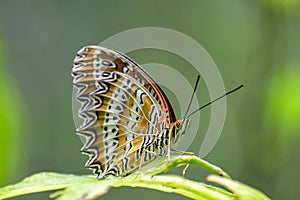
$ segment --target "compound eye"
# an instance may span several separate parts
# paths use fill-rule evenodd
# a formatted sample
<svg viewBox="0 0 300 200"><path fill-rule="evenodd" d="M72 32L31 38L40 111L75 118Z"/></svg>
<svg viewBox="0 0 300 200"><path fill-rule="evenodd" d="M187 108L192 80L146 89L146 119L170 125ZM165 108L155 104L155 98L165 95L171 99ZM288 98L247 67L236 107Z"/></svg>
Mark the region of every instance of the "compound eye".
<svg viewBox="0 0 300 200"><path fill-rule="evenodd" d="M182 120L178 120L175 122L176 128L180 128L181 127L183 123Z"/></svg>

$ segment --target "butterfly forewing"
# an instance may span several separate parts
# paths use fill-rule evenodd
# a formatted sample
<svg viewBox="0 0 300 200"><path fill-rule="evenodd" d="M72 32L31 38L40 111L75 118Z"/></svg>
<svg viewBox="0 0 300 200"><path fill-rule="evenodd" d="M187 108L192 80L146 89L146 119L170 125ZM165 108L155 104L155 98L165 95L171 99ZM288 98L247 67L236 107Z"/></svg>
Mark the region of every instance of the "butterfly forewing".
<svg viewBox="0 0 300 200"><path fill-rule="evenodd" d="M72 71L74 87L77 89L76 98L81 104L78 115L83 119L82 125L76 129L78 133L85 136L87 140L85 144L82 148L82 152L88 154L90 158L86 163L86 167L93 168L99 179L109 174L117 176L125 176L138 168L141 162L144 164L156 158L163 150L163 146L158 144L164 135L165 137L169 124L175 121L175 115L170 103L162 90L144 70L126 56L112 50L98 46L89 46L81 49L74 60L74 66Z"/></svg>

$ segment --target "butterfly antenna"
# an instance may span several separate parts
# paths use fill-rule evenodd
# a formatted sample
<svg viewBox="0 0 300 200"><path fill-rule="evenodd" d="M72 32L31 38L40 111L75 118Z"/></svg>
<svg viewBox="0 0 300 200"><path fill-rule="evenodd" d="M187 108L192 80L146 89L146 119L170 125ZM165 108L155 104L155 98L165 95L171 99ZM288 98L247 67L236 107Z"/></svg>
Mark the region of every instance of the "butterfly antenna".
<svg viewBox="0 0 300 200"><path fill-rule="evenodd" d="M187 118L189 118L194 114L204 108L219 100L228 95L234 92L243 87L243 85L241 85L232 90L224 94L210 102L204 105L197 109L187 116Z"/></svg>
<svg viewBox="0 0 300 200"><path fill-rule="evenodd" d="M185 119L188 112L191 106L195 93L200 79L200 75L198 75L197 78L194 88L191 98L189 103L185 114L183 119Z"/></svg>

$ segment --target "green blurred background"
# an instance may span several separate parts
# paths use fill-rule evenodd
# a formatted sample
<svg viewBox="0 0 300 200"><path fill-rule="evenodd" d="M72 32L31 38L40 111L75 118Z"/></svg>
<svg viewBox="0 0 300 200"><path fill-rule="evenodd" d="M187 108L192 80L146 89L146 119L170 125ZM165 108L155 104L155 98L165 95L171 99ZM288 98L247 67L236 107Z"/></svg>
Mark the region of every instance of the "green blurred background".
<svg viewBox="0 0 300 200"><path fill-rule="evenodd" d="M76 135L72 116L72 79L71 75L72 61L77 50L83 46L98 43L115 34L132 28L149 26L170 28L190 36L202 45L209 53L217 65L223 77L227 91L240 83L246 84L243 89L227 99L227 116L222 135L212 152L205 158L223 168L234 178L257 188L273 199L294 199L298 196L300 160L299 154L300 132L300 0L237 0L185 1L181 0L155 1L73 1L1 0L0 5L0 187L20 180L34 173L44 171L52 171L64 173L85 174L92 173L83 167L87 157L80 154L81 142ZM140 199L141 195L145 199L187 199L177 195L135 188L112 189L103 199ZM189 65L176 55L154 50L142 50L129 53L131 57L139 63L154 62L177 66ZM210 119L210 109L201 111L200 131L190 150L197 153ZM191 167L187 173L187 177L203 182L207 172L196 167ZM203 81L197 94L202 104L210 99ZM49 194L35 194L14 199L47 199ZM170 172L180 174L182 169L178 169ZM192 84L195 77L190 77Z"/></svg>

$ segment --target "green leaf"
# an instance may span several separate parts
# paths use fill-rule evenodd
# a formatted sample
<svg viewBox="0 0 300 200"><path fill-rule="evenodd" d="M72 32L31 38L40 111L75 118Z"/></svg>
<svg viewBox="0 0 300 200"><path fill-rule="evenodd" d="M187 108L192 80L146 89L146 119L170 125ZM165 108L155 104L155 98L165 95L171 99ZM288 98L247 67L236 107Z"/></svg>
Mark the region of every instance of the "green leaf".
<svg viewBox="0 0 300 200"><path fill-rule="evenodd" d="M52 173L40 173L33 175L14 185L11 185L0 189L0 199L4 199L31 193L58 190L50 196L59 200L80 199L95 199L103 195L113 187L121 187L125 186L132 187L138 187L152 189L170 193L176 193L190 198L203 200L210 199L214 200L221 199L227 200L232 199L269 199L267 197L258 191L250 187L228 178L229 176L225 177L215 176L209 176L207 180L220 184L229 190L229 191L199 182L188 180L181 176L167 175L154 175L156 174L184 164L195 164L220 174L220 169L222 174L227 175L219 168L195 156L173 156L169 162L165 159L159 159L161 163L158 167L145 165L148 167L142 169L139 173L134 173L126 177L108 177L104 179L98 180L91 176L80 176Z"/></svg>
<svg viewBox="0 0 300 200"><path fill-rule="evenodd" d="M244 184L237 181L226 179L213 175L211 175L207 177L207 179L208 181L217 183L217 184L221 185L226 188L233 193L235 198L241 200L249 200L258 199L256 200L265 199L265 200L269 199L268 197L259 191L249 186Z"/></svg>

